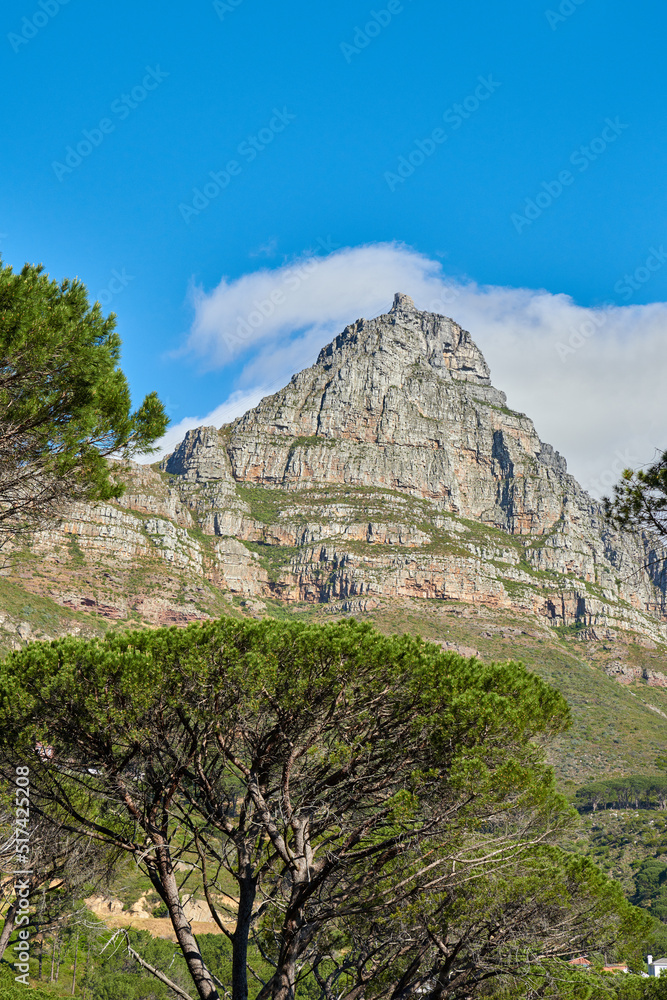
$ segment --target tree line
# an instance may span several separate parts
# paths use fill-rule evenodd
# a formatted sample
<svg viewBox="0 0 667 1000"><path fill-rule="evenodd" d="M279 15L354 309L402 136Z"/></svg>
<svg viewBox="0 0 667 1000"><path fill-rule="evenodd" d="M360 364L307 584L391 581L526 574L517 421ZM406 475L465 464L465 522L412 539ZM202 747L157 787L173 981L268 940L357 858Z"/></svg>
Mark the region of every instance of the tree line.
<svg viewBox="0 0 667 1000"><path fill-rule="evenodd" d="M575 804L580 811L614 808L618 809L641 808L651 809L656 808L663 810L667 808L667 775L646 776L636 775L625 777L614 778L586 784L575 791Z"/></svg>

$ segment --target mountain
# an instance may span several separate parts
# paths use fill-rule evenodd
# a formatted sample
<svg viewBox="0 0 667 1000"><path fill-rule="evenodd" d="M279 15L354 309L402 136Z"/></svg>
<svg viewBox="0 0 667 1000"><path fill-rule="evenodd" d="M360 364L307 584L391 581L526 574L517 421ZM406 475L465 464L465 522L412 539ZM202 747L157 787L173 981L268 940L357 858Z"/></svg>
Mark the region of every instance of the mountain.
<svg viewBox="0 0 667 1000"><path fill-rule="evenodd" d="M448 318L417 310L409 297L397 294L391 312L372 321L358 320L322 350L315 365L294 376L290 384L226 427L193 430L161 466L175 484L192 484L188 504L206 533L286 549L268 590L288 602L396 596L457 599L532 610L557 624L634 625L656 637L665 636L665 566L650 574L641 567L658 559L650 544L611 531L602 520L600 507L567 473L565 460L538 436L530 418L507 408L505 395L491 385L488 366L469 334Z"/></svg>
<svg viewBox="0 0 667 1000"><path fill-rule="evenodd" d="M295 375L287 386L229 425L194 429L158 467L132 465L123 472L129 486L121 503L78 508L66 522L37 534L30 548L13 553L0 578L0 640L7 646L72 630L87 634L130 625L180 624L213 614L302 615L318 620L343 613L366 616L384 630L409 629L470 655L520 658L562 688L578 712L580 750L562 750L560 773L572 777L630 767L650 769L664 739L667 716L667 577L661 551L649 538L615 532L603 520L600 504L581 489L556 451L540 439L530 418L507 407L505 395L491 384L489 368L470 334L449 318L418 310L410 298L398 293L388 314L351 324L321 351L315 365Z"/></svg>

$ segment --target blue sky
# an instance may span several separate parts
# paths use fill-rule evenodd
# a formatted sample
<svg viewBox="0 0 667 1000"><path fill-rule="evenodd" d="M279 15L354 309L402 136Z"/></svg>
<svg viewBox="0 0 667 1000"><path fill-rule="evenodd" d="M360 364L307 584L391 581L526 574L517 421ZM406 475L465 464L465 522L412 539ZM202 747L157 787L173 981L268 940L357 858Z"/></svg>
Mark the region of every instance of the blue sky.
<svg viewBox="0 0 667 1000"><path fill-rule="evenodd" d="M655 0L630 8L619 0L498 1L346 0L320 4L261 0L95 4L81 0L4 0L0 38L4 75L1 250L7 264L42 261L54 278L77 275L117 318L124 344L123 365L137 399L155 387L177 424L230 412L307 363L341 323L390 308L390 289L406 291L424 308L455 287L450 315L468 323L489 359L495 380L574 463L579 477L590 482L619 462L617 452L644 460L655 445L666 445L660 380L666 371L662 305L667 298L664 161L666 119L664 49L667 10ZM271 287L291 287L291 307L242 338L237 331ZM568 344L588 315L608 317L575 348ZM649 395L653 408L645 422L634 397ZM627 394L625 419L612 423L620 392Z"/></svg>

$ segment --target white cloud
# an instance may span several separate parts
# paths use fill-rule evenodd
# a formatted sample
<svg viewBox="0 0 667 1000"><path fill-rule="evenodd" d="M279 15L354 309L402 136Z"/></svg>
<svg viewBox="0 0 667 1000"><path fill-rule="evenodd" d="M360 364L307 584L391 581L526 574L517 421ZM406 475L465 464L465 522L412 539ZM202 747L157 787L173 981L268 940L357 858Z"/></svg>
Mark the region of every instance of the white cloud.
<svg viewBox="0 0 667 1000"><path fill-rule="evenodd" d="M370 318L389 309L396 290L410 294L419 308L448 314L472 333L491 366L493 383L507 393L509 405L530 415L539 433L567 458L570 470L592 492L601 494L617 479L621 467L651 461L656 448L667 448L667 419L664 387L667 382L667 303L592 309L577 306L569 296L540 290L488 286L447 278L441 263L396 242L340 249L325 256L316 252L274 269L263 268L234 280L224 279L209 293L198 287L193 294L195 317L184 351L199 358L207 367L216 368L237 357L246 358L237 392L208 416L184 420L168 431L169 451L188 428L207 423L220 424L234 418L264 395L286 383L292 373L312 364L319 349L348 324L363 316Z"/></svg>
<svg viewBox="0 0 667 1000"><path fill-rule="evenodd" d="M314 252L275 269L263 268L234 280L224 279L208 294L200 286L192 290L195 318L184 350L202 359L209 367L218 367L239 356L268 348L272 355L277 348L285 349L285 340L310 332L319 327L323 337L332 336L361 315L371 317L389 309L395 291L405 285L422 288L429 283L437 289L440 264L397 244L378 244L352 248L344 248L325 256Z"/></svg>
<svg viewBox="0 0 667 1000"><path fill-rule="evenodd" d="M455 319L472 331L491 368L493 383L507 393L509 405L530 415L541 437L554 445L568 460L569 469L587 490L597 496L608 493L624 468L646 464L667 447L667 398L663 389L667 383L667 303L633 307L611 307L596 310L579 307L568 297L520 290L467 288L454 305Z"/></svg>

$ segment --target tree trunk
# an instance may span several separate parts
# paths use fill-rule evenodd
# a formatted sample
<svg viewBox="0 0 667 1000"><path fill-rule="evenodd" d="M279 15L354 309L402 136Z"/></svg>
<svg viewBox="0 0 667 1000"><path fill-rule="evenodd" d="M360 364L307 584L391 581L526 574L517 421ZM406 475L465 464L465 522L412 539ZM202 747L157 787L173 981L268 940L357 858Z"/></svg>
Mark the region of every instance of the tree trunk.
<svg viewBox="0 0 667 1000"><path fill-rule="evenodd" d="M307 922L306 909L312 889L310 864L313 860L309 844L305 838L300 846L303 853L303 862L292 874L293 882L289 906L286 910L281 929L281 945L275 973L270 984L272 1000L294 1000L295 994L297 963L316 931L315 924Z"/></svg>
<svg viewBox="0 0 667 1000"><path fill-rule="evenodd" d="M232 942L233 949L232 958L232 1000L248 1000L248 973L247 969L248 947L248 942L252 912L256 891L256 879L250 876L239 880L239 902L236 927Z"/></svg>
<svg viewBox="0 0 667 1000"><path fill-rule="evenodd" d="M40 935L40 947L38 959L38 980L42 981L43 950L44 940L43 935Z"/></svg>
<svg viewBox="0 0 667 1000"><path fill-rule="evenodd" d="M201 1000L219 1000L219 995L212 978L203 960L190 924L183 911L175 875L168 846L163 843L158 846L156 852L156 865L163 895L177 939L196 989Z"/></svg>
<svg viewBox="0 0 667 1000"><path fill-rule="evenodd" d="M274 1000L294 1000L295 995L296 965L299 953L299 935L302 922L300 909L292 909L291 914L289 910L283 925L281 948L274 980L272 996Z"/></svg>
<svg viewBox="0 0 667 1000"><path fill-rule="evenodd" d="M52 947L52 954L50 976L50 982L52 983L54 980L54 969L55 955L56 943L57 937L54 935Z"/></svg>
<svg viewBox="0 0 667 1000"><path fill-rule="evenodd" d="M2 932L0 934L0 960L1 960L7 947L10 937L14 927L14 923L19 904L18 897L10 906L7 912Z"/></svg>
<svg viewBox="0 0 667 1000"><path fill-rule="evenodd" d="M61 963L61 945L59 937L56 945L58 945L57 952L56 973L55 978L55 982L59 982L59 971Z"/></svg>

